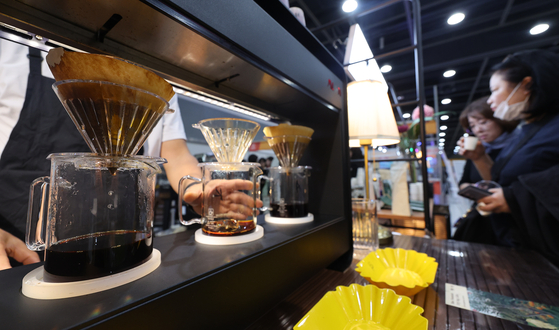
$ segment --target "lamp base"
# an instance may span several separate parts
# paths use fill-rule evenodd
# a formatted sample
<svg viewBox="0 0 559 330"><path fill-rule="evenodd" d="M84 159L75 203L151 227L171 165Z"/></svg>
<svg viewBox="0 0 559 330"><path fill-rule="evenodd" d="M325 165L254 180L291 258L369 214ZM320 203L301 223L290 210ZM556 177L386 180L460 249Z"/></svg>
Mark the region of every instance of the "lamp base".
<svg viewBox="0 0 559 330"><path fill-rule="evenodd" d="M390 230L382 225L378 225L378 233L379 245L382 246L391 245L393 241L393 236Z"/></svg>

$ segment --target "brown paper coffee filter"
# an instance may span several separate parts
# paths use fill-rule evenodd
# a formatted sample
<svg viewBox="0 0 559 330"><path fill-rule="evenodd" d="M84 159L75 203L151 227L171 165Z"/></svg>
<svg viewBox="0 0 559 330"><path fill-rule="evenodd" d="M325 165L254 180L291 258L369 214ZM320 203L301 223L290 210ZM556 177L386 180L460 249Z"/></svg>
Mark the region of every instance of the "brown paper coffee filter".
<svg viewBox="0 0 559 330"><path fill-rule="evenodd" d="M282 167L296 167L298 164L311 139L314 130L308 127L296 125L284 124L280 124L276 126L265 127L263 131L266 136L266 140L276 155Z"/></svg>
<svg viewBox="0 0 559 330"><path fill-rule="evenodd" d="M90 148L95 153L107 156L129 156L137 153L154 127L168 109L168 103L161 97L146 91L128 86L102 81L80 80L65 80L54 83L54 89L61 102L79 131Z"/></svg>
<svg viewBox="0 0 559 330"><path fill-rule="evenodd" d="M313 134L314 130L308 127L296 125L284 124L278 124L280 125L266 127L262 130L267 137L282 136L290 135L297 136L305 136L310 138Z"/></svg>
<svg viewBox="0 0 559 330"><path fill-rule="evenodd" d="M50 69L56 81L75 79L86 80L105 81L123 85L135 87L156 94L169 101L174 94L172 87L169 83L155 73L129 61L116 57L110 56L66 51L62 48L55 48L50 50L46 58Z"/></svg>
<svg viewBox="0 0 559 330"><path fill-rule="evenodd" d="M311 139L310 137L298 135L280 135L282 136L265 137L268 143L276 155L281 166L289 168L298 166L299 161L307 147Z"/></svg>

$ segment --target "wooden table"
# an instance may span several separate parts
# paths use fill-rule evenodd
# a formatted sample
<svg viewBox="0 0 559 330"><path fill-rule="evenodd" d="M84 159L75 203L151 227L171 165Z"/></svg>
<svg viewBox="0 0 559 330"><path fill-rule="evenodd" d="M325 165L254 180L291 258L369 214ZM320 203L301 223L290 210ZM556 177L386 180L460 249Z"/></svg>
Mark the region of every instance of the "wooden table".
<svg viewBox="0 0 559 330"><path fill-rule="evenodd" d="M445 283L450 283L516 298L552 305L559 305L559 270L536 252L478 244L405 236L395 236L394 246L426 253L436 259L439 265L435 283L412 298L413 303L424 308L423 316L429 320L429 329L538 329L505 320L445 305ZM343 273L324 269L318 273L272 310L247 329L291 329L322 297L326 292L335 290L336 286L345 286L355 283L363 285L368 284L353 268L358 260L354 259L352 266Z"/></svg>

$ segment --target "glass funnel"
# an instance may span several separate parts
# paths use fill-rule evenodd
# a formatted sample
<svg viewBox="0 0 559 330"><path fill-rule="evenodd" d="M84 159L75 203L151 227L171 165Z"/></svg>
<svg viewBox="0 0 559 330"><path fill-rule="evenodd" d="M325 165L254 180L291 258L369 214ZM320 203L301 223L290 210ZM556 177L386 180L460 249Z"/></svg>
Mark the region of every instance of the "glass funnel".
<svg viewBox="0 0 559 330"><path fill-rule="evenodd" d="M260 127L258 123L248 120L228 118L214 118L200 121L199 123L193 125L194 128L200 129L210 147L217 159L221 163L232 163L241 162L258 131Z"/></svg>
<svg viewBox="0 0 559 330"><path fill-rule="evenodd" d="M162 97L147 91L133 87L103 81L83 80L63 80L53 84L53 89L93 153L105 156L132 156L136 154L164 113L168 111L169 105Z"/></svg>
<svg viewBox="0 0 559 330"><path fill-rule="evenodd" d="M277 157L281 166L288 168L297 167L299 162L311 139L310 137L297 135L283 135L279 136L266 137L268 143L273 150Z"/></svg>

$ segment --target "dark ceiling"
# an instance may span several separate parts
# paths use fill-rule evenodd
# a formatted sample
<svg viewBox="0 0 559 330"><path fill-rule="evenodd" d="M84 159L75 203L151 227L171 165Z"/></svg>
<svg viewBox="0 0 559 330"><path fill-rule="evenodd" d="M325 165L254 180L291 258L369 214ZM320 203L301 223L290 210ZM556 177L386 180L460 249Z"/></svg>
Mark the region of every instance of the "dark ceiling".
<svg viewBox="0 0 559 330"><path fill-rule="evenodd" d="M434 86L437 86L439 103L443 98L450 98L452 102L446 105L439 104L439 111L451 111L450 118L440 124L448 126L446 133L445 150L450 158L457 140L464 133L458 123L459 114L468 103L480 97L489 95L489 79L492 66L501 61L506 55L517 51L536 48L547 49L559 53L559 0L421 0L421 13L426 103L434 107ZM353 13L344 13L341 9L344 0L290 0L290 6L304 9L307 27L342 64L350 24L359 23L375 56L404 48L412 45L409 17L412 11L410 1L380 0L358 0L359 6ZM392 84L400 102L416 100L414 57L412 51L403 54L378 60L379 67L389 63L393 69L384 75L386 80ZM460 23L452 26L446 23L449 16L460 11L467 17ZM533 36L528 31L538 23L547 23L550 27L546 32ZM443 72L451 69L457 72L452 78L443 78ZM386 2L395 2L379 10L371 10ZM403 112L411 112L415 106L402 107ZM401 119L396 112L397 121Z"/></svg>

